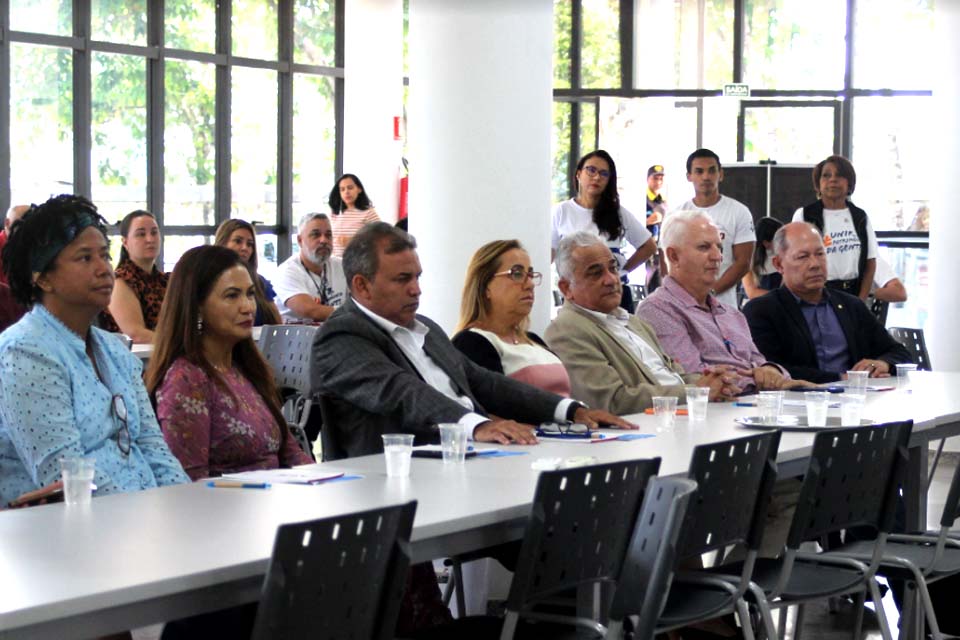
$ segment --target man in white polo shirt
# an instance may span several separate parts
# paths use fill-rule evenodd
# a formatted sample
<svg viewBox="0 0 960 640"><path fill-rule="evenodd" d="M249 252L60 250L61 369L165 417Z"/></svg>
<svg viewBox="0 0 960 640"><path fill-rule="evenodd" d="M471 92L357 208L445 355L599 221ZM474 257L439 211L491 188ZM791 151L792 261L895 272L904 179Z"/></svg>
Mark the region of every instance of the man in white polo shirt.
<svg viewBox="0 0 960 640"><path fill-rule="evenodd" d="M300 250L280 265L273 283L276 294L276 301L284 321L303 320L310 322L322 322L345 300L346 284L341 259L332 256L333 238L331 224L327 215L322 213L308 213L300 221L297 239Z"/></svg>
<svg viewBox="0 0 960 640"><path fill-rule="evenodd" d="M719 187L723 179L723 171L718 155L709 149L700 148L689 155L686 165L687 178L694 186L695 196L681 205L681 210L701 210L709 215L720 230L722 246L722 258L719 277L715 285L714 294L722 303L732 308L737 309L737 285L749 269L756 239L752 215L747 207L738 201L720 194Z"/></svg>

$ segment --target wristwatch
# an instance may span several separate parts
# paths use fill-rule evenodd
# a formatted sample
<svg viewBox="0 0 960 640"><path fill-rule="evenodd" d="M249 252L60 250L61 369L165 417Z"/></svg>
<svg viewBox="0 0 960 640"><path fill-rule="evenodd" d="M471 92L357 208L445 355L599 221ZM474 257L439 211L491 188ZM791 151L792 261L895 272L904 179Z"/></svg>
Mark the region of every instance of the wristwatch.
<svg viewBox="0 0 960 640"><path fill-rule="evenodd" d="M586 409L590 409L587 405L581 402L577 401L572 401L568 407L566 415L566 419L571 422L574 422L574 417L577 411L581 408Z"/></svg>

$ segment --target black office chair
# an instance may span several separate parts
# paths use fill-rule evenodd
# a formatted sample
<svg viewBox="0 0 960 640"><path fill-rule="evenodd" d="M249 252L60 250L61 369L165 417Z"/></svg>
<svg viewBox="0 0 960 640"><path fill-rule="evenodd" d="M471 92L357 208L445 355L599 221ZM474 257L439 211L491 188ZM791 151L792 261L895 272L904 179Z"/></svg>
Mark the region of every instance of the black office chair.
<svg viewBox="0 0 960 640"><path fill-rule="evenodd" d="M886 323L889 310L889 302L873 298L870 304L870 310L882 326L886 326Z"/></svg>
<svg viewBox="0 0 960 640"><path fill-rule="evenodd" d="M940 530L917 534L892 534L888 536L879 573L887 578L905 581L904 605L901 616L901 638L924 638L924 617L931 636L936 640L943 638L927 585L955 575L960 574L960 540L951 537L951 529L960 515L960 465L958 465L953 476L940 522ZM872 542L857 541L840 547L830 553L867 560L872 550Z"/></svg>
<svg viewBox="0 0 960 640"><path fill-rule="evenodd" d="M932 371L932 366L924 338L924 331L920 329L900 327L892 327L887 330L893 338L907 349L918 370ZM928 471L927 490L932 482L944 449L946 438L940 440L933 460Z"/></svg>
<svg viewBox="0 0 960 640"><path fill-rule="evenodd" d="M265 579L252 640L275 640L308 638L330 638L387 639L393 637L405 579L410 562L409 540L417 504L414 500L405 504L308 522L282 525L278 530L271 562Z"/></svg>
<svg viewBox="0 0 960 640"><path fill-rule="evenodd" d="M310 359L313 341L320 327L311 325L267 325L262 327L259 342L261 352L273 370L276 384L284 398L283 413L287 420L290 430L304 451L313 458L312 447L306 429L310 416L313 401L310 374Z"/></svg>
<svg viewBox="0 0 960 640"><path fill-rule="evenodd" d="M539 479L507 602L505 617L477 616L456 619L453 623L417 634L422 639L513 638L517 632L530 637L556 637L558 630L585 629L601 635L607 631L596 619L534 610L535 606L589 585L614 584L619 577L625 554L648 481L659 470L660 458L637 460L542 472Z"/></svg>
<svg viewBox="0 0 960 640"><path fill-rule="evenodd" d="M870 593L884 640L892 640L875 576L879 568L887 537L893 526L896 503L907 460L907 447L913 421L883 425L820 431L814 439L810 463L804 478L784 553L777 559L758 559L754 567L750 591L765 620L771 619L770 607L779 608L799 605L793 638L801 637L803 603L852 594L861 602L866 592ZM862 526L870 527L878 531L869 562L829 553L800 552L802 542L821 539L831 533ZM785 615L780 616L781 637L785 629Z"/></svg>
<svg viewBox="0 0 960 640"><path fill-rule="evenodd" d="M771 431L740 438L699 446L694 449L688 477L696 482L697 490L687 506L676 550L676 562L694 560L711 551L722 552L731 545L746 545L746 559L729 570L737 576L720 576L701 571L684 570L675 566L672 585L664 596L664 601L656 620L639 620L645 631L639 637L647 637L736 612L747 640L754 638L747 602L744 597L748 590L762 535L768 503L776 480L776 458L780 437L780 431ZM649 588L627 578L639 580L644 573L632 573L624 577L619 585L610 619L619 621L630 615L642 614L644 607L650 608L638 594ZM776 633L771 617L764 618L768 636Z"/></svg>
<svg viewBox="0 0 960 640"><path fill-rule="evenodd" d="M660 615L666 603L673 577L681 526L691 497L698 487L694 481L685 479L656 477L649 483L623 567L611 608L610 620L606 636L607 640L620 640L625 621L632 611L638 613L636 623L630 621L633 640L653 640Z"/></svg>
<svg viewBox="0 0 960 640"><path fill-rule="evenodd" d="M924 335L924 331L921 329L898 327L892 327L887 330L892 337L909 351L913 360L917 365L918 370L922 370L931 371L932 367L925 342Z"/></svg>

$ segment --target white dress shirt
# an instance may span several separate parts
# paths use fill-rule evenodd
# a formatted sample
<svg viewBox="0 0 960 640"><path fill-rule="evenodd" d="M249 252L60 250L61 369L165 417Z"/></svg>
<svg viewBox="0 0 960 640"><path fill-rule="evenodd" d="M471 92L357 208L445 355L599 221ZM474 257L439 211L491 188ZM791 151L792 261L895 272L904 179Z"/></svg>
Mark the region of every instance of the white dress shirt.
<svg viewBox="0 0 960 640"><path fill-rule="evenodd" d="M476 426L491 419L476 412L474 404L468 396L457 393L449 377L429 356L423 348L429 328L415 318L413 328L404 327L380 316L370 310L353 298L357 306L361 310L375 323L386 331L409 360L426 383L470 411L458 421L464 428L470 438ZM553 418L558 422L565 422L568 408L573 400L564 397L558 404Z"/></svg>
<svg viewBox="0 0 960 640"><path fill-rule="evenodd" d="M628 324L630 316L624 309L618 307L610 314L599 312L576 305L585 312L597 319L627 346L638 361L643 363L652 373L657 383L664 385L686 384L682 378L667 367L662 357L640 336L629 329Z"/></svg>

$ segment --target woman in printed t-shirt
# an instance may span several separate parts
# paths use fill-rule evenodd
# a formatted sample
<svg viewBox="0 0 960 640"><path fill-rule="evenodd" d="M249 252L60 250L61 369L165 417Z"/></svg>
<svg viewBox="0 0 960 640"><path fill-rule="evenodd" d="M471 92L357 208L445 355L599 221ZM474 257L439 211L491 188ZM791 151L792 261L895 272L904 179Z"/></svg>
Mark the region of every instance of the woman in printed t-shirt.
<svg viewBox="0 0 960 640"><path fill-rule="evenodd" d="M635 306L627 282L627 274L655 253L657 244L643 222L637 219L631 212L620 206L617 184L616 166L612 158L606 151L596 150L582 157L578 163L575 175L577 194L574 198L557 204L553 211L551 235L552 259L561 240L565 236L578 231L590 231L602 237L617 259L620 267L621 280L624 284L621 306L632 314ZM634 250L628 259L621 250L624 242L632 246Z"/></svg>
<svg viewBox="0 0 960 640"><path fill-rule="evenodd" d="M877 239L866 212L852 203L848 198L854 191L856 183L856 173L850 161L840 155L832 155L817 164L813 171L813 185L820 199L800 209L794 214L793 221L805 221L818 227L823 234L827 255L827 286L845 291L866 300L873 282L878 251Z"/></svg>

